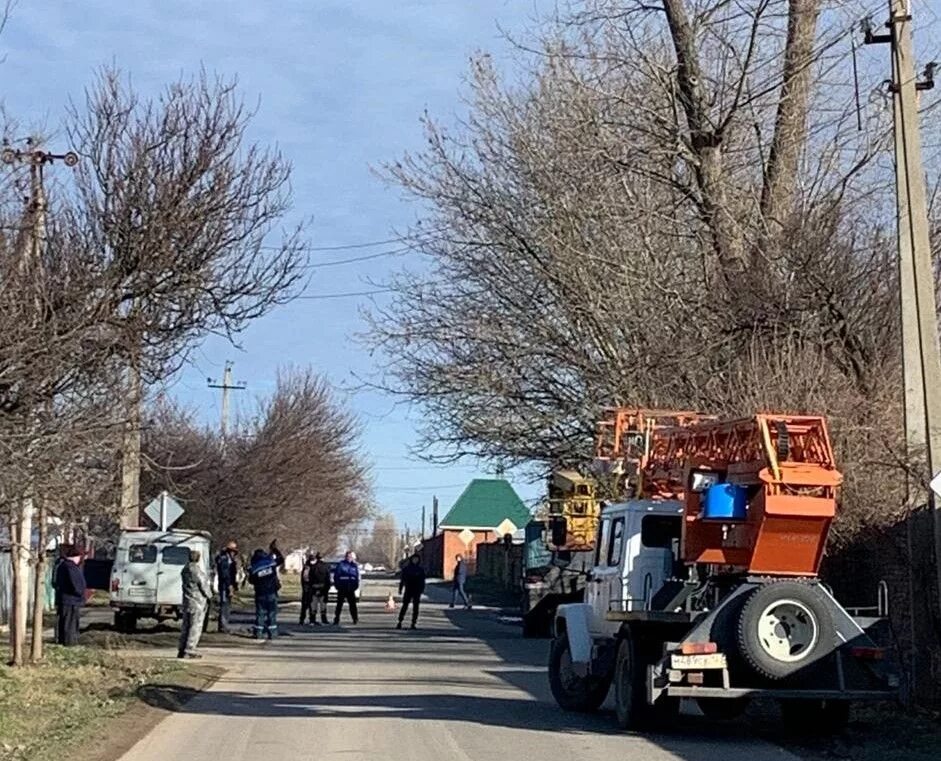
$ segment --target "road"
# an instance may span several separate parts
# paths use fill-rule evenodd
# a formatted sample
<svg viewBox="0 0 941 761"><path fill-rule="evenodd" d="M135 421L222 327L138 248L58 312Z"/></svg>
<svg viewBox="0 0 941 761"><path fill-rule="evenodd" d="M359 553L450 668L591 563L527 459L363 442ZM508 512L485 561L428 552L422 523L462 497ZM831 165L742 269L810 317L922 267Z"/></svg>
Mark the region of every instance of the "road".
<svg viewBox="0 0 941 761"><path fill-rule="evenodd" d="M212 688L189 701L181 712L169 716L122 757L124 761L256 761L260 759L383 759L387 761L469 761L571 759L575 758L704 761L795 761L796 756L749 736L745 729L729 726L706 733L705 728L667 737L645 737L615 732L610 715L582 716L563 713L551 702L544 671L547 642L522 640L517 629L486 610L454 611L443 605L425 604L420 631L394 631L392 618L376 596L364 602L360 626L303 630L289 626L289 635L257 647L206 652L206 658L230 669Z"/></svg>

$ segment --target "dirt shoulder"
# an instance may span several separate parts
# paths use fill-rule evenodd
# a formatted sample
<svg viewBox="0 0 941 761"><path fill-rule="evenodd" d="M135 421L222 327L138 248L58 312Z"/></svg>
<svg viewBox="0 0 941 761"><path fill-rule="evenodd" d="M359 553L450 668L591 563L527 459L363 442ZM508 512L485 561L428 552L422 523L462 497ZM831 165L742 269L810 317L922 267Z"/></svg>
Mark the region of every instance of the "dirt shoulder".
<svg viewBox="0 0 941 761"><path fill-rule="evenodd" d="M214 667L148 658L135 658L87 647L65 648L49 645L45 661L40 665L19 669L0 666L0 761L51 761L65 756L78 761L112 761L129 748L167 714L214 681L223 672Z"/></svg>

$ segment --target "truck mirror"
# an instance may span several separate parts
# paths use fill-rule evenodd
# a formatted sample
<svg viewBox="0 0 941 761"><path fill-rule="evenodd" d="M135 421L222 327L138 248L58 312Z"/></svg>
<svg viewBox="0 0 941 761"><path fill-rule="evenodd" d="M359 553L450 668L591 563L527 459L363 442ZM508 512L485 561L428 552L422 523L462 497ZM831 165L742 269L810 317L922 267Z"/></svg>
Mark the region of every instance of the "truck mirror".
<svg viewBox="0 0 941 761"><path fill-rule="evenodd" d="M566 545L568 531L566 518L554 516L551 520L550 529L552 544L557 547Z"/></svg>

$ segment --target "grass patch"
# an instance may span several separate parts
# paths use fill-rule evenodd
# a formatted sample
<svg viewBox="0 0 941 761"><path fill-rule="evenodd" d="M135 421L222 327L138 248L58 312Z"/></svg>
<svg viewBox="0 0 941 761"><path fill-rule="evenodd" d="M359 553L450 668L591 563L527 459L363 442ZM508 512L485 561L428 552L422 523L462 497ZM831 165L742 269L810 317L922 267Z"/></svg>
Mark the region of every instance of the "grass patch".
<svg viewBox="0 0 941 761"><path fill-rule="evenodd" d="M48 646L43 664L17 669L0 665L0 760L43 761L62 758L65 749L90 737L110 720L121 715L137 700L139 691L148 684L187 681L186 667L174 661L124 658L112 653L84 647L68 648ZM7 653L0 650L0 655L6 663Z"/></svg>

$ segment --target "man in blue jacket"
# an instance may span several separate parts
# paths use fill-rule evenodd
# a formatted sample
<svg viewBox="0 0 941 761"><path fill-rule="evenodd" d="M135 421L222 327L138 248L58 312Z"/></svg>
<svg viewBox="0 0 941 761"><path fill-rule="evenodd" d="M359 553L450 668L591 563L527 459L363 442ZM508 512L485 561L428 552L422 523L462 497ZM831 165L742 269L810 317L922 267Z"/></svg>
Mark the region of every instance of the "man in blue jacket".
<svg viewBox="0 0 941 761"><path fill-rule="evenodd" d="M72 646L79 644L80 611L85 599L86 586L82 570L70 556L74 549L63 544L60 548L60 559L56 566L53 582L57 612L56 638L59 645Z"/></svg>
<svg viewBox="0 0 941 761"><path fill-rule="evenodd" d="M278 592L280 588L280 584L277 571L277 561L261 549L256 549L252 555L249 573L249 581L254 588L255 604L255 624L253 632L255 639L261 639L264 634L269 640L278 636L277 621Z"/></svg>
<svg viewBox="0 0 941 761"><path fill-rule="evenodd" d="M229 619L233 594L238 586L237 573L237 559L238 549L236 541L230 541L216 557L215 562L219 601L219 609L218 632L230 633Z"/></svg>
<svg viewBox="0 0 941 761"><path fill-rule="evenodd" d="M358 612L355 592L360 585L359 570L353 551L348 551L343 560L338 563L334 571L334 585L337 591L337 600L334 619L334 626L339 624L344 602L348 603L353 625L358 624Z"/></svg>

